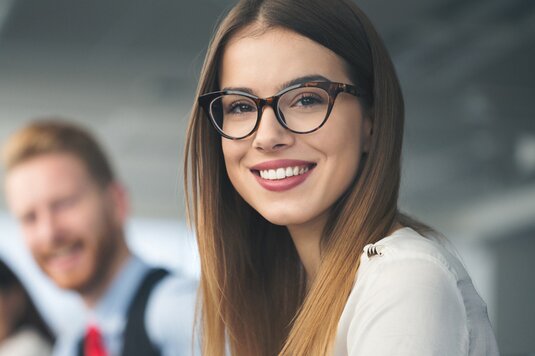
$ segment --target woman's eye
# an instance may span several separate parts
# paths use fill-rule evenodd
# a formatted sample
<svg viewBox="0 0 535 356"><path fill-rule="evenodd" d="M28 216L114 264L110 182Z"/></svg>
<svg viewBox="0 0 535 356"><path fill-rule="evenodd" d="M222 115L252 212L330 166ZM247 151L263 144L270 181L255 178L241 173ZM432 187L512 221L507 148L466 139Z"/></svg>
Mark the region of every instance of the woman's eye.
<svg viewBox="0 0 535 356"><path fill-rule="evenodd" d="M235 102L228 106L227 113L231 114L235 114L246 113L255 111L254 107L248 103L239 102Z"/></svg>
<svg viewBox="0 0 535 356"><path fill-rule="evenodd" d="M301 106L305 107L308 106L321 104L323 103L323 99L319 96L312 94L302 94L297 98L292 106Z"/></svg>

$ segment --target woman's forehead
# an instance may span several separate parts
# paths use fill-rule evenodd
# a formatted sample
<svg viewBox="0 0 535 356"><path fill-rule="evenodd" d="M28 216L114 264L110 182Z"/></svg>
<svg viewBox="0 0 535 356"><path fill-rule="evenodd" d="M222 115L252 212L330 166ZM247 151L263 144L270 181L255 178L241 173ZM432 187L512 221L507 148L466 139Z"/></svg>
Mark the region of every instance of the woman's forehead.
<svg viewBox="0 0 535 356"><path fill-rule="evenodd" d="M219 78L220 88L227 87L250 87L259 91L265 89L271 93L285 83L300 77L317 75L325 77L332 81L346 82L350 81L345 61L329 49L312 40L293 31L282 28L271 28L260 32L246 28L237 33L223 50L219 71Z"/></svg>

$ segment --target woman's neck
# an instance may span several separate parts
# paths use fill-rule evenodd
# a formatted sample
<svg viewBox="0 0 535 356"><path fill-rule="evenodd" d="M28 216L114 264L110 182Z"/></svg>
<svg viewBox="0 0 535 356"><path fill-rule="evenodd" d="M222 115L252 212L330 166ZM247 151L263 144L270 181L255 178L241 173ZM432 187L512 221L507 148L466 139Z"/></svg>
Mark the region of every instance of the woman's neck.
<svg viewBox="0 0 535 356"><path fill-rule="evenodd" d="M301 261L305 269L307 276L307 283L309 286L314 279L318 270L321 258L320 249L320 242L327 219L327 215L325 214L307 223L287 226L289 232L291 236Z"/></svg>

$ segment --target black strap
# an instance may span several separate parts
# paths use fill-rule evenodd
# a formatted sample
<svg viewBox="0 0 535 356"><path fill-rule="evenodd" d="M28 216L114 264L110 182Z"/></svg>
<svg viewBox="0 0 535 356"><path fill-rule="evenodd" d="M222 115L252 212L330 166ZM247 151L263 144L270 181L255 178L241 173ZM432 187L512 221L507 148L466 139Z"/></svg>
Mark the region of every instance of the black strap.
<svg viewBox="0 0 535 356"><path fill-rule="evenodd" d="M84 356L84 337L83 337L78 341L77 346L77 356Z"/></svg>
<svg viewBox="0 0 535 356"><path fill-rule="evenodd" d="M138 289L129 307L127 314L127 320L123 340L123 350L121 355L126 356L160 356L160 350L154 346L148 335L145 324L145 312L148 302L151 293L156 284L169 274L167 270L159 268L154 268L147 272ZM82 337L77 346L77 356L84 356L84 337Z"/></svg>
<svg viewBox="0 0 535 356"><path fill-rule="evenodd" d="M134 298L129 307L127 315L127 322L125 328L123 342L123 350L121 355L126 356L160 356L160 350L153 344L148 335L145 324L145 311L152 291L156 284L169 274L167 270L159 268L155 268L148 272L141 283Z"/></svg>

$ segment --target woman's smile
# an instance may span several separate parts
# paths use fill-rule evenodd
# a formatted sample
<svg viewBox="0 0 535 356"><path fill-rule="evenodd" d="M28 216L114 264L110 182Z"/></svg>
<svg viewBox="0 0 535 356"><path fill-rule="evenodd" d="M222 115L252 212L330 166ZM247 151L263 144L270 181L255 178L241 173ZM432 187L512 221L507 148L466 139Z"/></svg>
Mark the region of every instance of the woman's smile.
<svg viewBox="0 0 535 356"><path fill-rule="evenodd" d="M261 163L251 167L251 171L261 186L266 189L272 191L285 191L293 188L301 184L308 178L312 171L316 167L316 163L299 160L287 160L274 160Z"/></svg>

